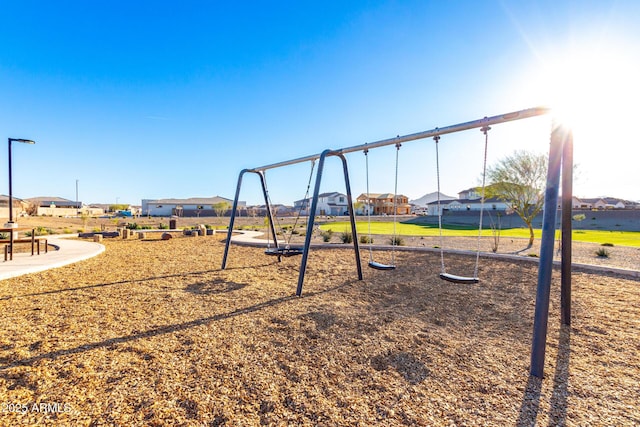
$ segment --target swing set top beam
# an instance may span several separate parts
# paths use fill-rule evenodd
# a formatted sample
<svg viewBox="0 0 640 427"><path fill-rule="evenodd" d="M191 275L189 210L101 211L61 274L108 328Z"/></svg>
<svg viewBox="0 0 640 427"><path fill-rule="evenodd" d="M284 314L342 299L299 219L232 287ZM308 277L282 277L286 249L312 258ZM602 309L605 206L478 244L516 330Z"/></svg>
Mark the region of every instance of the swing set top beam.
<svg viewBox="0 0 640 427"><path fill-rule="evenodd" d="M332 152L343 154L360 151L422 139L477 128L544 115L548 114L552 110L548 107L541 106L494 116L453 125L401 136L334 150ZM253 172L263 172L267 170L309 161L314 161L319 159L322 154L315 154L299 158L254 168L249 170Z"/></svg>

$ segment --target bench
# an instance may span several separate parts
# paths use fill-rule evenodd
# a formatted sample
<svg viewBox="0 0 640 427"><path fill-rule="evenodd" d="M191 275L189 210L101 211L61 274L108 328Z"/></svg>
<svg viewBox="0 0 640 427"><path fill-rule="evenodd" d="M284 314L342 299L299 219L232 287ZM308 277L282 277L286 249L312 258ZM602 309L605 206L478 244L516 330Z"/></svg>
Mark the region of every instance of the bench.
<svg viewBox="0 0 640 427"><path fill-rule="evenodd" d="M34 256L37 247L37 254L40 255L40 242L43 240L45 253L48 253L48 242L47 238L43 237L31 237L25 238L13 239L13 244L20 243L31 243L31 255ZM9 249L12 243L10 239L0 239L0 243L5 243L4 252L4 261L13 260L13 251Z"/></svg>

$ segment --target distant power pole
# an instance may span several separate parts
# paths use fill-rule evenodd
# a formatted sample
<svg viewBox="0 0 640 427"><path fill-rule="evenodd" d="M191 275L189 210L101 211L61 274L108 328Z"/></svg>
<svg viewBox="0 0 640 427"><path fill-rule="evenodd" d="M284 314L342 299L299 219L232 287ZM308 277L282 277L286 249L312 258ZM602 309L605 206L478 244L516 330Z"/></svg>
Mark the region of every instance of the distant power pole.
<svg viewBox="0 0 640 427"><path fill-rule="evenodd" d="M78 193L78 187L79 181L80 180L76 179L76 207L79 208L78 204L79 200Z"/></svg>

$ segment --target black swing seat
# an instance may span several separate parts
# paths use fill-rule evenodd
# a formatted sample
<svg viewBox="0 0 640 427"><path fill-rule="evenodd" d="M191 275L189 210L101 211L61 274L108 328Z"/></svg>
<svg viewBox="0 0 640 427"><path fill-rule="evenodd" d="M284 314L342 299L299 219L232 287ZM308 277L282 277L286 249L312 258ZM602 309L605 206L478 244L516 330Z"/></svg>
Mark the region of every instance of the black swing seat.
<svg viewBox="0 0 640 427"><path fill-rule="evenodd" d="M476 277L472 277L460 276L447 273L440 273L439 277L444 280L447 281L454 283L465 284L479 283L479 279Z"/></svg>
<svg viewBox="0 0 640 427"><path fill-rule="evenodd" d="M393 270L397 267L395 265L391 265L379 263L378 262L370 261L368 264L369 267L379 270Z"/></svg>
<svg viewBox="0 0 640 427"><path fill-rule="evenodd" d="M280 256L289 257L303 254L303 247L280 247L278 248L268 248L265 252L266 255L275 256Z"/></svg>

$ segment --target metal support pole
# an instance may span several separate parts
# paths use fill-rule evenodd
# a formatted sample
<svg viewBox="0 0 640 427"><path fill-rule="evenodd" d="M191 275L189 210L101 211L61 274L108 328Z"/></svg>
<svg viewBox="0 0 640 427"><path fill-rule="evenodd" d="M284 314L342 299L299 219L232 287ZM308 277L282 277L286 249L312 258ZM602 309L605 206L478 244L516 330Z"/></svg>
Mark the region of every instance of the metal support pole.
<svg viewBox="0 0 640 427"><path fill-rule="evenodd" d="M251 171L257 174L260 178L261 185L266 208L270 231L274 239L274 245L277 250L279 248L273 215L267 188L266 177L263 171ZM279 254L278 258L278 262L281 262L281 257Z"/></svg>
<svg viewBox="0 0 640 427"><path fill-rule="evenodd" d="M227 236L221 269L225 269L234 224L239 198L243 175L248 172L257 174L259 176L265 202L271 232L274 237L276 249L278 246L277 237L268 196L266 184L266 179L263 172L251 169L243 169L240 173L238 179L235 196L228 228Z"/></svg>
<svg viewBox="0 0 640 427"><path fill-rule="evenodd" d="M221 268L223 271L226 267L227 258L232 235L233 228L235 219L235 214L238 203L241 186L242 180L244 174L250 170L244 168L240 173L238 178L236 190L230 220L228 227L227 236L225 244L225 248Z"/></svg>
<svg viewBox="0 0 640 427"><path fill-rule="evenodd" d="M12 186L12 138L8 138L8 171L9 175L8 179L9 189L9 223L13 223L13 209ZM12 253L13 248L12 244L10 248Z"/></svg>
<svg viewBox="0 0 640 427"><path fill-rule="evenodd" d="M358 280L362 280L362 273L356 227L348 171L347 162L345 156L339 152L331 150L325 150L320 155L313 196L309 214L309 218L300 268L296 295L301 297L305 276L307 263L313 228L315 220L315 214L317 207L320 188L325 160L327 156L338 156L342 160L347 196L349 207L349 211L354 247L356 264L357 266Z"/></svg>
<svg viewBox="0 0 640 427"><path fill-rule="evenodd" d="M550 291L552 275L556 217L557 208L563 143L565 138L565 129L554 122L551 136L543 218L539 268L534 321L534 326L532 344L530 374L541 379L543 375L547 333Z"/></svg>
<svg viewBox="0 0 640 427"><path fill-rule="evenodd" d="M571 321L571 297L572 231L573 167L573 135L570 129L565 138L563 146L562 163L562 236L561 240L562 244L561 253L561 321L563 325L570 325Z"/></svg>

